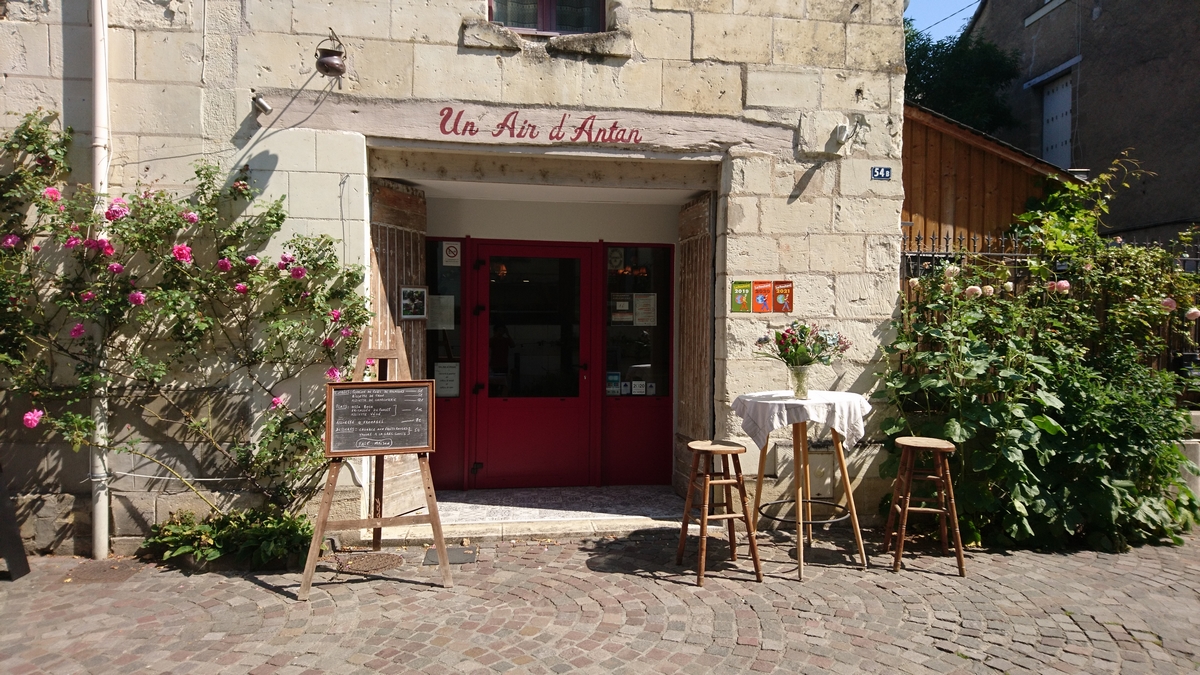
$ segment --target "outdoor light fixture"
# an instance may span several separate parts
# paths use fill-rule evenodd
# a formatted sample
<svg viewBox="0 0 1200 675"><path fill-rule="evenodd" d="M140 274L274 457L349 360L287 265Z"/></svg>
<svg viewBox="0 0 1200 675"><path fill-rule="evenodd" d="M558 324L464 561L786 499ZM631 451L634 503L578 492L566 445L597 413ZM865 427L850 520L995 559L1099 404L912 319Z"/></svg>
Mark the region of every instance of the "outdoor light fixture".
<svg viewBox="0 0 1200 675"><path fill-rule="evenodd" d="M252 98L252 103L259 112L263 114L269 115L273 110L272 106L267 102L262 94L255 92Z"/></svg>
<svg viewBox="0 0 1200 675"><path fill-rule="evenodd" d="M318 44L315 55L316 61L316 69L323 75L329 77L341 77L346 71L346 65L344 60L345 52L345 47L331 27L330 36ZM327 43L329 47L321 47Z"/></svg>

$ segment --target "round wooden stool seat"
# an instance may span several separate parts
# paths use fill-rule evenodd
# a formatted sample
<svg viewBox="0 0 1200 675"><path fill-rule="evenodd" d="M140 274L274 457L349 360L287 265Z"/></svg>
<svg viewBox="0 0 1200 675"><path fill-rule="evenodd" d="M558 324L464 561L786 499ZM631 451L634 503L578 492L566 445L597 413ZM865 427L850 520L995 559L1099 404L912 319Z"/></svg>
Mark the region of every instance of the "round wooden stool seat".
<svg viewBox="0 0 1200 675"><path fill-rule="evenodd" d="M729 441L711 440L696 440L688 443L688 448L695 452L703 452L726 455L739 454L746 452L745 447L741 444Z"/></svg>
<svg viewBox="0 0 1200 675"><path fill-rule="evenodd" d="M918 451L927 451L952 454L957 450L954 444L946 440L928 437L909 436L895 438L895 445L902 449L907 448Z"/></svg>

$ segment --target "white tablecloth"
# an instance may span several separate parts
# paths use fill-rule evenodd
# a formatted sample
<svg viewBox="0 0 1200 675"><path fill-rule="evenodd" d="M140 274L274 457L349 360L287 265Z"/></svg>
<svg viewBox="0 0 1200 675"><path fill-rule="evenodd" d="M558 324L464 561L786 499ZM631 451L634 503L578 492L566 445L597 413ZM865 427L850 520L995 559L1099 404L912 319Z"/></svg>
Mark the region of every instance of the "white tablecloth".
<svg viewBox="0 0 1200 675"><path fill-rule="evenodd" d="M760 449L766 445L771 431L800 422L814 421L832 428L842 436L844 447L849 450L865 435L864 418L871 410L871 406L862 395L854 393L810 390L808 400L796 399L790 390L781 390L740 395L733 402L732 409L742 420L742 428Z"/></svg>

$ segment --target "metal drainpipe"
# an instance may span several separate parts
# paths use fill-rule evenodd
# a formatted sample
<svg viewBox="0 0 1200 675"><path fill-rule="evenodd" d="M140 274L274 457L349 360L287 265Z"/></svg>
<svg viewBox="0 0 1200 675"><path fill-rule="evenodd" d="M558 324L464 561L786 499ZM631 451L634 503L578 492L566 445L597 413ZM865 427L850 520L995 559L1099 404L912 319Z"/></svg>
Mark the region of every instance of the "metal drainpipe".
<svg viewBox="0 0 1200 675"><path fill-rule="evenodd" d="M97 208L102 212L106 208L111 145L109 112L107 8L109 0L92 0L93 58L93 188L97 201ZM90 450L90 476L92 488L92 554L94 559L106 559L109 555L109 529L110 507L109 477L106 446L108 441L108 385L102 385L95 393L92 403L92 416L94 424L93 445ZM101 366L105 361L101 353Z"/></svg>

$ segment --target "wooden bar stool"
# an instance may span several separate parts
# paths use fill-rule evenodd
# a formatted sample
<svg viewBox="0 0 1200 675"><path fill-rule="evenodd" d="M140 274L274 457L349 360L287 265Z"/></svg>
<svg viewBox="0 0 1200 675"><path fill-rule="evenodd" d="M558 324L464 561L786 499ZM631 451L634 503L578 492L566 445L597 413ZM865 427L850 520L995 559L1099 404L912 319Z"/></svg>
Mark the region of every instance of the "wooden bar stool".
<svg viewBox="0 0 1200 675"><path fill-rule="evenodd" d="M893 498L885 530L885 553L895 543L893 570L898 572L900 568L908 516L910 512L938 514L942 551L943 555L948 555L947 530L952 529L956 553L959 575L965 577L964 557L955 504L949 461L957 448L949 441L926 437L900 437L895 440L896 446L902 450L898 474L893 484ZM912 497L913 481L929 482L934 484L936 494L931 497ZM932 454L934 467L917 467L918 456L926 452ZM924 506L910 506L913 500L924 503L936 502L938 507Z"/></svg>
<svg viewBox="0 0 1200 675"><path fill-rule="evenodd" d="M681 564L685 550L688 526L698 482L701 490L700 509L700 530L697 586L703 586L708 524L710 520L723 520L727 521L731 560L737 561L735 520L741 520L747 529L750 552L758 582L762 582L763 578L754 531L750 523L747 495L738 455L745 453L743 445L727 441L692 441L688 446L693 452L693 457L677 554L676 565ZM709 495L711 486L722 486L724 491L724 513L709 515ZM735 485L740 493L741 513L734 512L732 490ZM714 470L714 456L721 459L721 469L719 473ZM732 478L729 463L731 458L733 466Z"/></svg>

